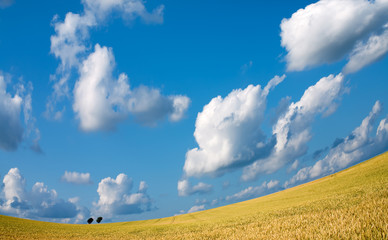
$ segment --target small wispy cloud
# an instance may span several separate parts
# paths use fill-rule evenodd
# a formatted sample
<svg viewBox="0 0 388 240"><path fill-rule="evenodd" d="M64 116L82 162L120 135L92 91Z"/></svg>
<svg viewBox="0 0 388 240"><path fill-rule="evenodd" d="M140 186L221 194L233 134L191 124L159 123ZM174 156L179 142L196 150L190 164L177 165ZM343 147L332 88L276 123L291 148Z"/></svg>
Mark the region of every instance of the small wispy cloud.
<svg viewBox="0 0 388 240"><path fill-rule="evenodd" d="M203 210L205 209L205 205L194 205L194 206L190 208L187 212L187 213L191 213Z"/></svg>
<svg viewBox="0 0 388 240"><path fill-rule="evenodd" d="M243 64L240 68L242 74L244 74L252 67L253 63L253 61L251 60L247 63Z"/></svg>
<svg viewBox="0 0 388 240"><path fill-rule="evenodd" d="M225 199L227 201L239 201L254 198L259 196L269 190L274 188L278 186L279 182L278 180L270 180L269 182L265 181L259 186L251 186L242 190L239 192L229 196L226 196Z"/></svg>

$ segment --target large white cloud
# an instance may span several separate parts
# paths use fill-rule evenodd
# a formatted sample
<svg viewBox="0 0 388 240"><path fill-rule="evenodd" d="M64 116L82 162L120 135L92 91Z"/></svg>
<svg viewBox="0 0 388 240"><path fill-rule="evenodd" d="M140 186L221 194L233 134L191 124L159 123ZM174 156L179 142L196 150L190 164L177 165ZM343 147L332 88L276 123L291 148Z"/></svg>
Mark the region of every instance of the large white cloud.
<svg viewBox="0 0 388 240"><path fill-rule="evenodd" d="M170 121L178 121L182 119L190 103L190 98L181 95L169 96L163 96L159 89L151 88L146 86L130 89L127 74L121 74L116 80L112 75L115 65L114 57L111 49L95 44L94 52L90 52L89 33L90 29L102 23L111 15L118 15L129 21L139 17L146 23L162 23L164 6L160 5L151 12L147 11L142 0L116 0L108 1L104 0L92 1L86 0L82 2L85 10L80 14L68 12L63 22L58 21L58 15L54 19L55 35L51 36L51 53L61 60L56 75L52 76L54 91L46 106L46 116L60 119L66 109L57 110L55 105L64 98L71 98L71 93L68 81L70 77L71 69L75 68L79 70L80 77L73 90L74 98L73 109L80 121L80 128L85 131L108 130L115 129L116 125L130 114L134 115L136 121L146 125L155 125L158 120L168 117Z"/></svg>
<svg viewBox="0 0 388 240"><path fill-rule="evenodd" d="M173 121L178 121L183 117L184 113L188 107L190 101L188 97L179 95L177 96L163 96L158 89L154 89L144 86L131 89L128 82L128 77L123 73L116 79L113 78L112 74L115 63L113 54L111 49L96 44L95 49L83 63L80 69L80 78L76 83L74 89L74 103L73 108L79 119L81 129L85 131L104 130L110 130L115 128L116 124L126 118L129 114L133 114L138 121L147 125L153 125L159 120L167 116Z"/></svg>
<svg viewBox="0 0 388 240"><path fill-rule="evenodd" d="M187 196L199 193L200 194L208 193L211 192L213 188L212 185L201 182L193 186L191 184L188 179L185 179L178 181L178 188L177 186L179 196Z"/></svg>
<svg viewBox="0 0 388 240"><path fill-rule="evenodd" d="M41 182L36 182L33 186L31 191L26 191L25 187L26 183L18 168L13 168L4 176L3 183L3 189L0 195L5 198L0 203L0 212L4 214L35 219L50 218L51 220L58 221L58 219L71 218L76 217L79 212L79 210L76 205L69 201L59 199L55 190L49 190L48 187Z"/></svg>
<svg viewBox="0 0 388 240"><path fill-rule="evenodd" d="M279 169L287 163L295 160L307 152L307 144L311 137L311 126L316 116L320 114L324 116L331 114L336 110L338 102L344 92L344 78L342 74L335 75L337 76L332 75L322 78L314 85L309 87L298 102L294 102L290 104L287 111L281 116L273 127L273 136L276 140L276 144L272 150L270 155L263 159L259 159L249 166L245 168L242 177L243 180L253 180L261 173L271 173Z"/></svg>
<svg viewBox="0 0 388 240"><path fill-rule="evenodd" d="M346 0L342 1L332 0L321 0L295 12L289 19L283 19L281 25L281 44L288 52L286 58L288 65L288 70L302 70L307 67L327 63L331 63L339 60L345 57L356 48L367 48L375 41L371 35L377 35L381 32L388 20L388 0L382 0L371 1L363 0ZM362 51L362 55L368 55L367 59L363 59L357 56L358 50L351 58L351 64L345 69L351 72L357 70L363 66L377 60L372 54L386 52L386 47L382 44L374 44L374 48L382 48L379 50L375 49L372 51ZM384 34L379 37L386 39L387 36ZM364 47L364 41L368 41Z"/></svg>
<svg viewBox="0 0 388 240"><path fill-rule="evenodd" d="M140 182L138 191L134 193L131 193L132 188L133 184L132 180L126 175L121 173L114 179L109 177L101 180L98 186L97 191L99 195L99 199L97 203L94 204L96 209L95 210L96 212L104 215L110 217L114 215L121 215L141 213L147 211L151 211L151 200L147 193L147 186L144 181Z"/></svg>
<svg viewBox="0 0 388 240"><path fill-rule="evenodd" d="M217 174L231 169L235 167L248 164L260 155L265 155L267 147L264 141L265 137L260 128L261 123L263 119L267 96L270 90L282 81L286 76L280 77L276 76L262 89L260 85L249 85L248 88L235 90L223 99L221 96L212 99L197 116L194 135L199 147L189 150L186 154L186 159L184 169L186 176L200 176L206 174Z"/></svg>
<svg viewBox="0 0 388 240"><path fill-rule="evenodd" d="M76 14L71 12L67 13L63 22L58 21L58 16L54 16L54 21L55 35L51 36L51 53L60 59L61 63L57 70L58 77L54 77L55 82L54 87L54 93L48 107L55 103L61 97L69 95L68 79L70 74L69 70L73 67L77 67L84 54L88 48L87 41L89 38L89 32L91 28L103 23L112 12L117 12L124 18L130 20L139 16L147 23L163 23L163 5L158 6L151 14L147 11L142 0L116 0L112 1L100 0L87 0L82 2L85 10L80 14Z"/></svg>
<svg viewBox="0 0 388 240"><path fill-rule="evenodd" d="M22 81L13 86L17 91L12 95L7 90L7 84L11 81L7 81L7 77L0 71L0 149L7 151L15 151L22 142L24 140L26 140L32 149L37 152L42 152L39 144L40 136L39 130L35 125L35 119L32 114L32 85L29 81L26 85ZM24 118L24 122L22 122L22 114Z"/></svg>
<svg viewBox="0 0 388 240"><path fill-rule="evenodd" d="M125 116L122 109L124 103L121 102L126 95L129 89L129 86L127 82L127 76L124 74L120 75L119 80L113 80L112 75L114 60L111 50L105 47L101 47L97 44L95 47L95 52L91 54L83 63L82 67L80 69L80 78L76 83L74 90L74 103L73 108L80 120L80 128L86 131L101 129L112 129L119 120L124 118ZM118 106L117 112L113 109L116 105Z"/></svg>
<svg viewBox="0 0 388 240"><path fill-rule="evenodd" d="M312 166L305 167L301 169L289 180L285 182L284 186L287 187L296 183L315 178L343 169L352 164L365 160L382 152L388 148L388 116L379 122L375 136L370 136L375 122L382 108L381 103L377 101L369 114L362 122L360 126L353 130L351 134L338 144L335 145L328 153L325 157L318 161Z"/></svg>
<svg viewBox="0 0 388 240"><path fill-rule="evenodd" d="M90 173L85 173L73 172L65 171L64 175L62 177L62 181L63 181L74 184L91 184Z"/></svg>

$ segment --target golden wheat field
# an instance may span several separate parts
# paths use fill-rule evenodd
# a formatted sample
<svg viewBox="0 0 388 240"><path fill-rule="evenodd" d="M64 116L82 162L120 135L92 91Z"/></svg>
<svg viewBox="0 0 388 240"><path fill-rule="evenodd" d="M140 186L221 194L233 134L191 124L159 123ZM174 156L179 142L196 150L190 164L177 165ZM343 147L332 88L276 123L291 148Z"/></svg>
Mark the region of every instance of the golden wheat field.
<svg viewBox="0 0 388 240"><path fill-rule="evenodd" d="M84 225L63 224L43 222L22 219L5 216L0 216L0 239L145 239L388 239L388 152L378 156L350 168L326 177L293 188L255 199L205 211L165 218L142 221Z"/></svg>

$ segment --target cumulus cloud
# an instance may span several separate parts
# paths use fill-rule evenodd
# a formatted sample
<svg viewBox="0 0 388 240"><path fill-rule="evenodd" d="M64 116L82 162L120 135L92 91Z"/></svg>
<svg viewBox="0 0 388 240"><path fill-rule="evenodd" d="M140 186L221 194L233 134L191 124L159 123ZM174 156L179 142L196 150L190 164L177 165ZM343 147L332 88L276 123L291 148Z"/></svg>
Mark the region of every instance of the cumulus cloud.
<svg viewBox="0 0 388 240"><path fill-rule="evenodd" d="M253 198L254 196L258 196L259 194L263 193L264 189L264 187L263 186L259 186L253 187L251 186L233 195L229 196L228 195L225 199L228 201L232 201L231 200L235 201L236 200L240 200L244 199Z"/></svg>
<svg viewBox="0 0 388 240"><path fill-rule="evenodd" d="M35 119L32 114L32 92L33 88L31 83L29 82L25 84L21 81L13 86L16 91L12 96L7 90L7 84L11 81L7 81L7 77L0 71L0 149L7 151L15 151L22 142L24 140L30 145L31 149L37 152L42 152L39 144L40 136L39 130L35 125ZM21 117L23 115L24 121L23 123Z"/></svg>
<svg viewBox="0 0 388 240"><path fill-rule="evenodd" d="M375 35L371 36L365 44L358 44L351 54L349 58L349 62L345 66L343 70L344 73L350 73L355 72L361 69L365 66L370 64L382 58L387 54L388 50L388 30L385 30L381 35ZM386 29L388 28L388 25L386 25Z"/></svg>
<svg viewBox="0 0 388 240"><path fill-rule="evenodd" d="M133 184L132 179L125 174L121 173L114 179L110 177L102 179L99 184L97 191L99 195L99 199L97 203L94 203L96 212L108 216L118 215L135 214L140 213L151 210L151 200L147 193L147 186L144 181L140 182L138 191L134 193L131 193L132 188Z"/></svg>
<svg viewBox="0 0 388 240"><path fill-rule="evenodd" d="M281 116L273 127L272 132L276 142L269 156L259 159L252 164L246 167L241 178L246 181L255 179L262 172L271 173L277 170L289 162L295 160L307 152L307 144L311 137L311 125L317 115L327 116L331 114L336 110L338 102L344 92L344 78L341 73L336 76L332 75L322 78L314 85L309 87L298 102L292 102L289 106L287 111Z"/></svg>
<svg viewBox="0 0 388 240"><path fill-rule="evenodd" d="M307 67L334 62L344 58L352 52L349 63L345 69L348 72L356 71L362 67L374 61L386 51L386 33L379 35L383 28L388 21L388 2L385 0L370 1L364 0L340 1L330 0L321 0L295 12L289 19L283 19L281 23L281 45L286 48L287 52L286 58L288 70L295 71L303 70ZM367 41L366 45L363 41Z"/></svg>
<svg viewBox="0 0 388 240"><path fill-rule="evenodd" d="M178 195L181 196L187 196L199 193L200 194L208 193L212 191L213 188L212 185L201 182L193 186L191 184L187 179L182 180L178 181Z"/></svg>
<svg viewBox="0 0 388 240"><path fill-rule="evenodd" d="M127 77L125 74L121 74L117 80L113 80L111 75L112 75L114 60L111 50L105 47L101 47L97 44L95 47L95 52L91 54L83 63L82 67L80 69L80 78L76 83L74 89L74 100L73 109L80 121L80 128L87 131L102 129L108 130L114 128L116 122L125 117L122 109L124 106L123 99L129 90L129 86L127 82ZM117 110L113 109L117 105Z"/></svg>
<svg viewBox="0 0 388 240"><path fill-rule="evenodd" d="M284 80L285 76L276 76L263 88L259 85L250 85L244 89L239 89L232 91L229 95L224 98L220 96L212 99L197 116L194 135L199 147L189 150L186 154L186 160L184 166L184 171L187 176L200 176L206 174L215 175L236 167L246 165L256 158L267 154L268 145L272 143L264 143L265 137L260 128L260 125L263 120L267 96L270 90Z"/></svg>
<svg viewBox="0 0 388 240"><path fill-rule="evenodd" d="M25 179L22 176L18 168L11 168L8 173L4 176L3 183L3 189L1 195L5 198L1 201L0 208L0 212L4 214L27 218L40 219L45 218L45 219L49 218L55 221L55 220L74 217L80 212L72 202L59 199L55 190L51 190L41 182L36 182L33 186L31 191L26 191L25 187L26 183Z"/></svg>
<svg viewBox="0 0 388 240"><path fill-rule="evenodd" d="M179 95L177 96L163 96L158 89L153 89L145 86L141 86L137 88L130 88L127 75L123 73L119 75L118 79L113 78L112 73L115 63L114 57L111 49L96 44L95 49L83 63L80 69L80 78L76 83L74 89L74 100L73 109L80 121L80 128L85 131L106 130L110 130L114 129L117 123L123 120L130 114L134 115L137 121L147 125L153 125L159 120L167 116L173 121L178 121L183 117L184 113L188 107L190 101L188 97Z"/></svg>
<svg viewBox="0 0 388 240"><path fill-rule="evenodd" d="M74 184L79 184L77 185L84 184L91 184L90 173L86 173L72 172L65 171L64 175L62 177L62 181L63 181Z"/></svg>
<svg viewBox="0 0 388 240"><path fill-rule="evenodd" d="M47 115L53 114L57 116L61 116L61 111L55 112L55 104L64 97L69 97L69 91L68 80L70 76L70 70L74 67L78 67L89 47L87 44L90 29L104 23L108 16L114 12L120 14L124 19L132 20L139 17L147 23L163 23L163 11L164 7L162 4L150 13L146 9L142 0L131 0L109 1L100 0L94 1L87 0L82 2L84 10L81 14L76 14L71 12L67 13L64 21L60 21L57 15L53 18L53 23L56 34L51 36L51 53L60 60L60 64L55 75L52 76L54 91L48 102L46 111Z"/></svg>
<svg viewBox="0 0 388 240"><path fill-rule="evenodd" d="M172 111L169 115L169 117L170 121L174 122L179 121L183 118L185 113L189 106L191 101L187 96L179 95L175 95L177 96L170 96L169 98L172 102Z"/></svg>
<svg viewBox="0 0 388 240"><path fill-rule="evenodd" d="M169 120L173 122L179 121L183 118L185 113L188 108L190 103L190 99L188 97L180 95L164 96L161 94L159 89L151 88L144 86L140 86L140 87L132 89L129 95L127 106L130 113L135 116L135 120L143 124L151 126L155 125L157 121L162 119L168 116Z"/></svg>
<svg viewBox="0 0 388 240"><path fill-rule="evenodd" d="M264 192L277 186L278 186L279 182L278 180L272 180L268 182L265 181L261 184L263 185L253 187L251 186L239 192L229 196L225 197L225 200L228 201L239 201L243 200L250 199L257 197L264 193Z"/></svg>
<svg viewBox="0 0 388 240"><path fill-rule="evenodd" d="M205 205L194 205L194 206L190 208L187 212L187 213L191 213L199 211L205 210Z"/></svg>
<svg viewBox="0 0 388 240"><path fill-rule="evenodd" d="M64 99L72 97L69 82L70 75L72 69L78 69L79 77L75 84L73 91L74 100L73 109L80 122L80 129L85 131L114 130L117 124L132 114L136 121L149 126L155 126L157 121L166 118L173 122L178 121L182 119L190 103L190 99L184 95L163 96L159 89L142 86L130 89L127 75L123 73L116 79L112 74L115 67L115 62L112 49L96 44L92 53L89 41L90 29L104 23L110 15L120 16L130 22L138 17L146 23L162 23L164 6L160 5L151 12L147 11L142 0L99 1L82 1L84 9L83 13L77 14L71 12L67 13L64 21L60 21L58 15L53 18L55 33L51 38L51 52L61 61L56 74L51 76L54 90L46 105L46 117L60 119L66 108L57 110L56 104Z"/></svg>
<svg viewBox="0 0 388 240"><path fill-rule="evenodd" d="M307 179L311 179L326 175L345 168L350 165L372 157L384 151L388 148L388 116L379 122L375 136L370 136L374 126L375 121L382 109L381 103L377 101L369 114L362 122L360 126L353 130L351 134L342 141L329 150L327 155L313 165L301 169L289 180L285 182L284 186L287 187L296 183L304 181Z"/></svg>

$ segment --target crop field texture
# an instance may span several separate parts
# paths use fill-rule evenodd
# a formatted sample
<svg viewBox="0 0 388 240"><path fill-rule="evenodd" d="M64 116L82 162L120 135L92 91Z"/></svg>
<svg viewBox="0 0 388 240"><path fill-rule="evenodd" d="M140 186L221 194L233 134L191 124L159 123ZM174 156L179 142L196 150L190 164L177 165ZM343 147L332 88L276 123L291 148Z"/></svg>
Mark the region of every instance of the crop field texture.
<svg viewBox="0 0 388 240"><path fill-rule="evenodd" d="M84 225L63 224L34 221L4 216L0 216L0 239L127 239L388 239L388 152L340 172L293 188L255 199L205 211L165 218L142 221Z"/></svg>

